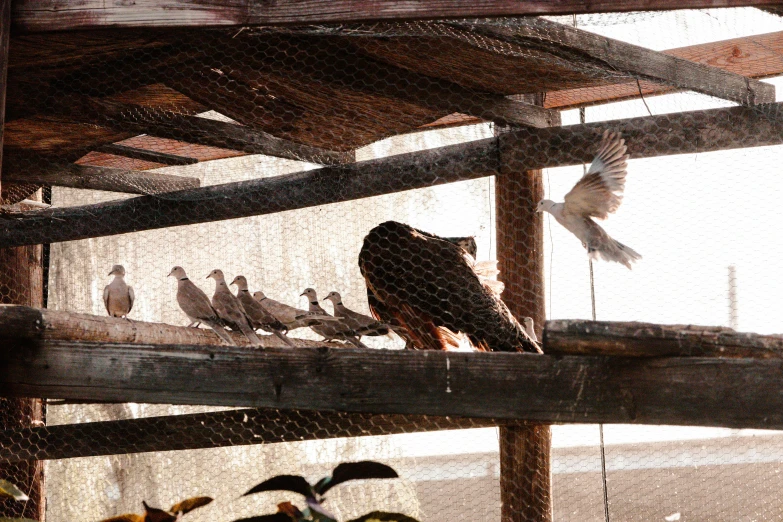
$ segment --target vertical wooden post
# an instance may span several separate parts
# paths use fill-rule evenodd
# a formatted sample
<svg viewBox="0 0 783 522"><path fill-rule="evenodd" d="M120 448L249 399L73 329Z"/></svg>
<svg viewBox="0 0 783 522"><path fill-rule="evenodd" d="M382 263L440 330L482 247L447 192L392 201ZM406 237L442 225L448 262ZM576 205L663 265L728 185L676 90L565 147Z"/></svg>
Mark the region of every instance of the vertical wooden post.
<svg viewBox="0 0 783 522"><path fill-rule="evenodd" d="M18 304L39 307L43 305L42 249L40 245L15 248L0 248L0 304ZM26 502L18 502L8 499L0 499L0 517L25 517L43 521L45 505L43 491L43 463L39 461L30 461L16 464L0 464L0 477L11 481L23 490L31 499ZM43 422L44 418L44 409L41 399L0 398L0 430L16 429ZM0 94L0 182L2 171L2 143L6 93L11 7L11 0L0 0Z"/></svg>
<svg viewBox="0 0 783 522"><path fill-rule="evenodd" d="M525 315L533 318L539 339L545 318L545 294L543 236L543 217L535 212L536 205L544 196L542 170L522 171L516 169L512 157L500 150L501 174L495 180L497 257L499 262L500 278L506 285L502 298L515 316L521 320ZM550 425L531 424L523 427L500 428L500 453L501 521L506 522L552 521L551 472L550 463L551 435ZM542 104L542 96L533 101Z"/></svg>

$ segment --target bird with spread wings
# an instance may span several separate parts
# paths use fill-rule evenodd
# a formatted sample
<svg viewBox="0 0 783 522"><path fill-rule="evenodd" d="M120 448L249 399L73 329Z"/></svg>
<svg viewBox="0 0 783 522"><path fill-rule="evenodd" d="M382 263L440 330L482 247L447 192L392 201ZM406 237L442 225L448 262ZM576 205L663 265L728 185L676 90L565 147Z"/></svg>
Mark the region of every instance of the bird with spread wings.
<svg viewBox="0 0 783 522"><path fill-rule="evenodd" d="M564 198L564 202L558 203L548 199L541 200L537 208L538 212L546 211L553 215L558 222L577 237L585 247L591 259L601 258L607 261L619 262L631 270L631 264L643 257L629 247L611 238L603 228L591 218L604 220L618 209L622 201L626 180L628 155L626 146L619 133L605 131L597 153L588 171Z"/></svg>

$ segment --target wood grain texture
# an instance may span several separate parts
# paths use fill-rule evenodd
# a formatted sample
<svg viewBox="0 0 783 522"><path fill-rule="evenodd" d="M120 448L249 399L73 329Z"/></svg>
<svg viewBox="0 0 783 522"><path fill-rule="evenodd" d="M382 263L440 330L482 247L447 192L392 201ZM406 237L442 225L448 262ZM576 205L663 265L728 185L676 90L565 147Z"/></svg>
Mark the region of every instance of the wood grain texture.
<svg viewBox="0 0 783 522"><path fill-rule="evenodd" d="M663 424L783 429L783 370L778 359L691 357L658 357L558 356L523 354L305 348L252 350L215 346L86 343L74 341L4 339L0 346L0 394L7 397L38 396L78 400L260 407L288 409L519 419L529 421L550 422Z"/></svg>
<svg viewBox="0 0 783 522"><path fill-rule="evenodd" d="M120 156L168 165L189 165L198 163L197 159L160 152L136 148L112 143L100 146L95 149L96 151Z"/></svg>
<svg viewBox="0 0 783 522"><path fill-rule="evenodd" d="M378 20L461 18L497 16L558 14L745 6L767 6L779 4L779 0L605 0L586 2L582 0L478 0L421 0L402 2L391 0L368 2L361 0L293 0L271 3L254 0L232 0L228 2L197 0L141 0L131 3L119 1L82 0L65 3L53 0L21 0L14 3L13 19L16 26L23 31L55 31L107 27L196 26L297 24Z"/></svg>
<svg viewBox="0 0 783 522"><path fill-rule="evenodd" d="M612 322L572 321L548 321L543 333L548 355L607 355L631 357L659 357L670 356L687 357L760 358L783 359L783 335L762 335L740 332L724 327L710 327L691 325L663 325L637 322L625 323Z"/></svg>
<svg viewBox="0 0 783 522"><path fill-rule="evenodd" d="M215 412L27 428L0 431L0 462L19 462L32 459L46 460L159 451L169 451L289 442L335 438L370 436L514 425L522 423L500 419L477 419L412 415L381 415L353 413L301 411L288 411L269 409L241 409Z"/></svg>

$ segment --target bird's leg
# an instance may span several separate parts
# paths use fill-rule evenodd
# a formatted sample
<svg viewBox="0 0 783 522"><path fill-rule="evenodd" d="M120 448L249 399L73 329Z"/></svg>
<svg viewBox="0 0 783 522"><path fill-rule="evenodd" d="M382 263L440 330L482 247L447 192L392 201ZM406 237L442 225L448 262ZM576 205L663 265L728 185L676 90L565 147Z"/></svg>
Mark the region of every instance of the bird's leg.
<svg viewBox="0 0 783 522"><path fill-rule="evenodd" d="M193 321L187 326L190 327L196 327L196 328L200 326L200 321Z"/></svg>

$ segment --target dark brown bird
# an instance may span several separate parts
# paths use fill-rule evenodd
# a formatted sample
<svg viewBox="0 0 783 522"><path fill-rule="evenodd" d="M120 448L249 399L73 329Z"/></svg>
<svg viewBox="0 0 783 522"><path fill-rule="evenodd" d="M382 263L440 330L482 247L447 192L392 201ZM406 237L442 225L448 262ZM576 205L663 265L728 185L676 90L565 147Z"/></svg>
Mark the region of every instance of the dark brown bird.
<svg viewBox="0 0 783 522"><path fill-rule="evenodd" d="M401 326L417 348L446 350L453 342L454 333L463 332L478 349L488 351L540 351L505 305L487 285L483 284L473 268L472 257L466 257L465 249L453 242L394 221L388 221L374 228L365 238L359 257L359 266L367 284L370 309L376 318L393 326Z"/></svg>

